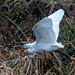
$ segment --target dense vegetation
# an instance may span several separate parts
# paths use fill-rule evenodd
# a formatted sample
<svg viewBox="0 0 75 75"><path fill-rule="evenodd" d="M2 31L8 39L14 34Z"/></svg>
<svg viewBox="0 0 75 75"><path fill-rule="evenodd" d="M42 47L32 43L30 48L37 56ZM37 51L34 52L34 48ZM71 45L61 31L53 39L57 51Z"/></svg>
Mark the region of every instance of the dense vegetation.
<svg viewBox="0 0 75 75"><path fill-rule="evenodd" d="M60 50L70 55L70 56L74 56L75 54L75 1L73 0L0 0L0 75L75 75L75 61L68 59L61 55L57 53L53 52L45 52L41 53L31 54L26 51L26 49L18 48L15 49L14 46L24 44L26 43L35 41L35 37L31 29L32 29L33 25L41 19L46 16L47 16L57 10L61 8L65 10L65 14L62 21L61 20L60 29L60 33L58 41L60 42L61 41L65 46L65 48Z"/></svg>

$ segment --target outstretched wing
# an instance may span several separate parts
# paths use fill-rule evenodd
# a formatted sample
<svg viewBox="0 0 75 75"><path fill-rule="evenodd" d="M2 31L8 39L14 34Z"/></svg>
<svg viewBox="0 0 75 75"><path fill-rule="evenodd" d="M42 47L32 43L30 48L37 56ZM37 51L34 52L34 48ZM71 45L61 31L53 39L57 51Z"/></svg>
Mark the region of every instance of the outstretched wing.
<svg viewBox="0 0 75 75"><path fill-rule="evenodd" d="M52 21L53 25L53 29L55 33L56 37L56 41L59 35L59 27L60 21L61 21L64 14L64 10L60 9L59 10L55 12L49 16L47 17L50 18Z"/></svg>
<svg viewBox="0 0 75 75"><path fill-rule="evenodd" d="M52 20L46 17L44 18L34 25L33 29L32 30L34 31L36 38L36 42L37 44L40 43L38 44L44 43L42 44L47 43L47 44L50 43L48 44L52 43L50 44L55 43L55 34L53 30L53 27Z"/></svg>
<svg viewBox="0 0 75 75"><path fill-rule="evenodd" d="M50 44L55 44L57 40L59 33L59 24L64 14L64 11L61 9L57 11L56 12L49 16L44 18L34 25L33 29L32 30L34 31L36 38L36 43L40 43L38 44L43 43L48 43L46 44L50 43L48 44L52 43Z"/></svg>

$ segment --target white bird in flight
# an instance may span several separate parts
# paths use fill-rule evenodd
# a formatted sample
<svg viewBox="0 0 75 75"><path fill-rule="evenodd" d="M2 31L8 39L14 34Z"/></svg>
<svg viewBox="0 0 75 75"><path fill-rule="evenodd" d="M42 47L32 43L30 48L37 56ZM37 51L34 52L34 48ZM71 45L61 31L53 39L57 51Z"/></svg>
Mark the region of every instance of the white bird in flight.
<svg viewBox="0 0 75 75"><path fill-rule="evenodd" d="M32 53L44 51L54 51L63 55L67 58L70 59L75 60L75 58L67 54L62 52L63 51L56 50L59 48L64 48L64 44L63 46L62 44L57 42L57 41L59 34L59 29L60 31L59 26L60 22L62 19L64 14L64 10L62 9L60 9L58 10L52 14L47 17L44 17L43 19L36 23L32 29L35 35L36 39L36 41L32 43L30 43L23 45L18 46L16 47L29 48L26 50L30 53Z"/></svg>
<svg viewBox="0 0 75 75"><path fill-rule="evenodd" d="M35 35L36 39L36 41L32 43L29 43L21 46L19 47L28 48L28 50L27 50L29 53L33 53L43 51L48 51L57 50L59 48L64 48L64 46L60 43L57 42L57 39L59 35L59 26L60 22L62 19L64 14L64 10L60 9L59 10L55 12L49 16L48 17L44 17L43 19L36 23L32 29Z"/></svg>

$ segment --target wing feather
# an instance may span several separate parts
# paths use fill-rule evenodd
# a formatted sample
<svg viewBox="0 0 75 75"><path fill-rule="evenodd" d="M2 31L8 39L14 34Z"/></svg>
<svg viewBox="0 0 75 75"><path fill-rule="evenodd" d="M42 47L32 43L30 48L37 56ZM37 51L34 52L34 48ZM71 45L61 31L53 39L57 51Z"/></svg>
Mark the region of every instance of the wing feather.
<svg viewBox="0 0 75 75"><path fill-rule="evenodd" d="M47 43L51 44L55 44L59 35L59 25L62 18L64 14L64 10L61 9L57 11L56 12L49 16L44 18L37 23L36 23L32 29L36 37L36 43L39 44L43 43L44 45L44 43L47 44L45 43L49 44Z"/></svg>
<svg viewBox="0 0 75 75"><path fill-rule="evenodd" d="M59 10L55 12L49 16L47 17L50 18L52 21L53 25L53 29L55 33L56 37L56 41L57 39L58 38L60 29L59 28L60 21L61 21L64 14L64 10L60 9Z"/></svg>
<svg viewBox="0 0 75 75"><path fill-rule="evenodd" d="M48 43L46 44L50 43L48 44L52 43L50 44L55 43L55 34L53 30L53 25L51 19L50 19L46 17L44 18L37 23L35 25L32 30L33 30L36 37L36 42L37 44L42 43Z"/></svg>

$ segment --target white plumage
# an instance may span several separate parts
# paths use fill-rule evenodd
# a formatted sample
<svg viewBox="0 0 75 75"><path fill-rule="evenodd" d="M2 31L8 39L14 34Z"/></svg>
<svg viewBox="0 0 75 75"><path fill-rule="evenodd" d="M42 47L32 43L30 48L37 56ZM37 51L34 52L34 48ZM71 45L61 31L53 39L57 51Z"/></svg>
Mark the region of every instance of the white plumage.
<svg viewBox="0 0 75 75"><path fill-rule="evenodd" d="M48 51L57 50L59 48L64 48L64 46L60 43L57 42L57 39L59 35L59 27L60 21L61 21L64 14L64 10L60 9L59 10L55 12L49 16L44 18L37 23L36 23L32 29L35 35L36 39L36 41L35 42L26 44L20 47L27 48L28 48L28 52L32 53L40 51Z"/></svg>

